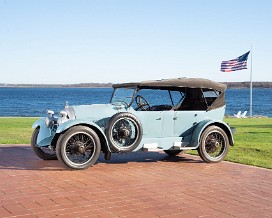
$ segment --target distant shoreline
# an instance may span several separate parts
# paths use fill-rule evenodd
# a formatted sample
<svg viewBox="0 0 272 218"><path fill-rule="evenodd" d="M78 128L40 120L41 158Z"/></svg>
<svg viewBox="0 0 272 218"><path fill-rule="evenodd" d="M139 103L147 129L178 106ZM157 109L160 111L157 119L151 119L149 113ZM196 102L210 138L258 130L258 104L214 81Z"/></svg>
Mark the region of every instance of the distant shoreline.
<svg viewBox="0 0 272 218"><path fill-rule="evenodd" d="M113 83L89 83L69 84L14 84L0 83L0 88L112 88ZM239 89L244 88L250 88L250 82L221 82L228 86L228 88L235 88ZM253 88L272 88L272 82L253 82Z"/></svg>
<svg viewBox="0 0 272 218"><path fill-rule="evenodd" d="M88 83L70 84L6 84L0 83L0 88L111 88L113 84L111 83Z"/></svg>
<svg viewBox="0 0 272 218"><path fill-rule="evenodd" d="M229 89L230 88L238 88L236 89L243 88L250 88L250 82L246 81L247 82L221 82L227 85ZM272 88L272 82L252 82L253 89L254 88Z"/></svg>

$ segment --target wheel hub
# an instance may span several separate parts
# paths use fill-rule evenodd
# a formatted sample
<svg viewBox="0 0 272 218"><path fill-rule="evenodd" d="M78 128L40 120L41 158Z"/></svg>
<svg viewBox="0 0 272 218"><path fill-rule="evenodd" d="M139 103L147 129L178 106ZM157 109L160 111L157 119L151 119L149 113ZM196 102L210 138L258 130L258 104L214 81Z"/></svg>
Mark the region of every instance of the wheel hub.
<svg viewBox="0 0 272 218"><path fill-rule="evenodd" d="M130 131L126 128L122 128L121 131L121 136L122 138L126 138L130 135Z"/></svg>
<svg viewBox="0 0 272 218"><path fill-rule="evenodd" d="M216 140L211 140L209 144L208 151L209 152L213 153L214 152L220 147L220 143Z"/></svg>
<svg viewBox="0 0 272 218"><path fill-rule="evenodd" d="M86 153L85 152L85 148L84 145L80 145L78 148L79 152L82 154Z"/></svg>
<svg viewBox="0 0 272 218"><path fill-rule="evenodd" d="M84 154L86 149L85 148L84 144L82 142L78 141L74 143L72 147L72 153L76 154L81 153L79 154Z"/></svg>

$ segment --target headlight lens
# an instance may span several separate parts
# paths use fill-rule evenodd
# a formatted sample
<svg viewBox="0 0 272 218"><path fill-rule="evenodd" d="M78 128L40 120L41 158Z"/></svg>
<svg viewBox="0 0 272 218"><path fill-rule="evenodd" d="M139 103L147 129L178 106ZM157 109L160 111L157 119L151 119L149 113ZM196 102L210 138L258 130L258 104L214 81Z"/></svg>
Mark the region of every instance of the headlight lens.
<svg viewBox="0 0 272 218"><path fill-rule="evenodd" d="M61 118L62 117L68 117L68 113L65 111L60 111Z"/></svg>
<svg viewBox="0 0 272 218"><path fill-rule="evenodd" d="M50 118L47 116L46 115L45 121L45 125L48 127L50 127Z"/></svg>
<svg viewBox="0 0 272 218"><path fill-rule="evenodd" d="M55 118L53 117L54 113L53 111L49 110L47 111L47 115L45 119L45 123L46 127L51 128L55 125L54 124Z"/></svg>
<svg viewBox="0 0 272 218"><path fill-rule="evenodd" d="M68 113L64 110L62 111L60 111L59 115L60 113L60 115L57 122L58 124L59 125L69 120L68 115Z"/></svg>
<svg viewBox="0 0 272 218"><path fill-rule="evenodd" d="M72 120L76 118L75 113L73 109L73 107L65 107L65 109L59 112L59 117L57 121L57 124L60 125L68 121L68 120Z"/></svg>
<svg viewBox="0 0 272 218"><path fill-rule="evenodd" d="M47 114L52 117L54 115L54 111L50 110L47 110Z"/></svg>

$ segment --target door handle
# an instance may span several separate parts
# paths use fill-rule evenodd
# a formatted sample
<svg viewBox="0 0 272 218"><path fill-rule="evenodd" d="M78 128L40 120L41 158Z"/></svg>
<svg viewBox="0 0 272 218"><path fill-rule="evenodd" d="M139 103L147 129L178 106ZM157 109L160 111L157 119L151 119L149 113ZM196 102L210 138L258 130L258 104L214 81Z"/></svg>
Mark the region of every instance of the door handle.
<svg viewBox="0 0 272 218"><path fill-rule="evenodd" d="M156 118L156 120L161 120L161 118Z"/></svg>
<svg viewBox="0 0 272 218"><path fill-rule="evenodd" d="M177 117L174 117L173 120L177 120Z"/></svg>

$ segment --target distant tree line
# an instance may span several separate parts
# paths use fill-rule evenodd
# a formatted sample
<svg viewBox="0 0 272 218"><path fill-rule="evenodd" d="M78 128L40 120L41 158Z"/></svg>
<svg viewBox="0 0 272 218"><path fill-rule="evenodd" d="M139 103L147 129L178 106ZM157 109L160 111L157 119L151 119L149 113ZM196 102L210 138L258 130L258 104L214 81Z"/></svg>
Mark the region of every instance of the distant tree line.
<svg viewBox="0 0 272 218"><path fill-rule="evenodd" d="M222 82L228 86L228 88L250 88L250 82L248 81L244 82ZM253 89L254 88L272 88L272 82L252 82Z"/></svg>
<svg viewBox="0 0 272 218"><path fill-rule="evenodd" d="M0 87L25 87L40 88L44 87L49 88L94 88L111 88L113 84L111 83L89 83L69 84L10 84L0 83ZM250 82L246 81L247 82L222 82L228 86L228 88L250 88ZM272 82L253 82L253 87L256 88L272 88Z"/></svg>
<svg viewBox="0 0 272 218"><path fill-rule="evenodd" d="M111 83L80 83L78 84L71 84L67 85L66 83L66 85L62 85L62 87L72 87L87 88L105 88L112 87L113 84Z"/></svg>
<svg viewBox="0 0 272 218"><path fill-rule="evenodd" d="M40 88L44 87L49 88L105 88L112 87L112 83L88 83L70 84L8 84L0 83L0 87L20 87L25 88L29 87L34 88Z"/></svg>

